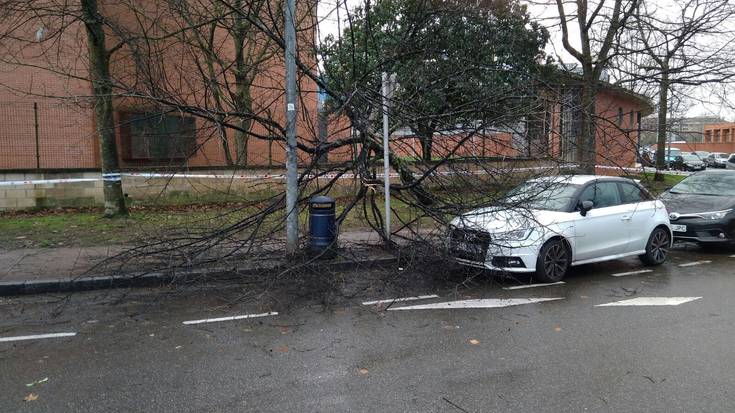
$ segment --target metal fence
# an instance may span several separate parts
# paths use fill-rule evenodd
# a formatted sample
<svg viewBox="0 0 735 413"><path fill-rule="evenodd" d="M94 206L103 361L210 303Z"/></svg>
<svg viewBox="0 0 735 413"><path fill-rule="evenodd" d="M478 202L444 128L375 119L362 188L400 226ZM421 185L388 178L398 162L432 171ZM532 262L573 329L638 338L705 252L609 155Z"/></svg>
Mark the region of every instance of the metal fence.
<svg viewBox="0 0 735 413"><path fill-rule="evenodd" d="M71 104L58 104L43 102L17 102L15 103L0 103L0 170L80 169L99 167L94 128L92 108Z"/></svg>

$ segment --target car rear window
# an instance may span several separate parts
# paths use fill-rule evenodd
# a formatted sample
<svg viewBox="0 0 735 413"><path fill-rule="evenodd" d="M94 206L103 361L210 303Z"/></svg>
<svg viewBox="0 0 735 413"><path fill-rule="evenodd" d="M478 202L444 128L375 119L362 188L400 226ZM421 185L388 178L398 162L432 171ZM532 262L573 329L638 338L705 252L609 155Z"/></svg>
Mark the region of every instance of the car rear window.
<svg viewBox="0 0 735 413"><path fill-rule="evenodd" d="M673 193L712 195L716 195L735 196L735 173L702 173L689 176L673 187L669 192Z"/></svg>

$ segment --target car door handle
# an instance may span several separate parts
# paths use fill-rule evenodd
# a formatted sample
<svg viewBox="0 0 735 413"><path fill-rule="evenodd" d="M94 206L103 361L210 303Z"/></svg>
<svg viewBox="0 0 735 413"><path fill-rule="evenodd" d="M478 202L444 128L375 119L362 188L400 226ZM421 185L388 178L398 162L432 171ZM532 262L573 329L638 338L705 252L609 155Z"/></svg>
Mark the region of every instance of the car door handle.
<svg viewBox="0 0 735 413"><path fill-rule="evenodd" d="M628 221L632 219L633 214L625 214L621 216L621 220L624 221Z"/></svg>

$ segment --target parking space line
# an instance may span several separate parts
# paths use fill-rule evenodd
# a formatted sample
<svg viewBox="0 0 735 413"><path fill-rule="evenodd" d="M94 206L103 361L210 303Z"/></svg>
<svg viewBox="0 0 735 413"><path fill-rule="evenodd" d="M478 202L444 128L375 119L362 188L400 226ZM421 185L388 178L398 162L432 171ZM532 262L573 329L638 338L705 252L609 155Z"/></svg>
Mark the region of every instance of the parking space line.
<svg viewBox="0 0 735 413"><path fill-rule="evenodd" d="M255 318L278 315L278 312L269 312L267 313L253 314L233 316L216 318L195 320L185 321L181 324L188 325L192 325L197 324L218 322L227 321L231 321L244 319Z"/></svg>
<svg viewBox="0 0 735 413"><path fill-rule="evenodd" d="M703 297L638 297L636 298L597 305L594 307L627 306L675 306L700 299Z"/></svg>
<svg viewBox="0 0 735 413"><path fill-rule="evenodd" d="M565 282L561 281L557 281L559 282L547 283L531 284L514 286L508 287L503 287L504 290L511 290L522 289L540 287L558 285L565 284Z"/></svg>
<svg viewBox="0 0 735 413"><path fill-rule="evenodd" d="M730 254L730 258L735 258L735 254L731 255Z"/></svg>
<svg viewBox="0 0 735 413"><path fill-rule="evenodd" d="M388 311L409 310L440 309L469 309L492 308L498 308L521 305L538 303L565 299L561 297L555 297L553 298L525 298L503 299L473 299L445 302L389 308Z"/></svg>
<svg viewBox="0 0 735 413"><path fill-rule="evenodd" d="M688 267L711 263L713 261L708 260L704 260L702 261L698 261L681 264L677 265L680 267Z"/></svg>
<svg viewBox="0 0 735 413"><path fill-rule="evenodd" d="M371 305L389 303L400 302L420 300L426 299L439 298L439 296L433 294L431 295L424 295L411 297L399 298L388 299L369 301L363 302L362 305Z"/></svg>
<svg viewBox="0 0 735 413"><path fill-rule="evenodd" d="M66 337L72 337L76 335L76 332L66 332L62 333L54 333L34 335L21 336L9 337L0 337L0 342L7 342L29 340L44 339Z"/></svg>
<svg viewBox="0 0 735 413"><path fill-rule="evenodd" d="M654 271L650 269L642 269L644 270L639 270L626 272L618 273L611 274L612 276L617 277L646 273L649 273Z"/></svg>

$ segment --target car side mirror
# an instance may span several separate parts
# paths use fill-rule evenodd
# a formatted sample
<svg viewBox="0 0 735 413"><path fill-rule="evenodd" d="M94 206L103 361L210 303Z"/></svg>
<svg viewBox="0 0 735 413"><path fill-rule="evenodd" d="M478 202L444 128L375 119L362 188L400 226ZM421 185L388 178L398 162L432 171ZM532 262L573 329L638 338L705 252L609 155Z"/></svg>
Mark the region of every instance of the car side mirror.
<svg viewBox="0 0 735 413"><path fill-rule="evenodd" d="M578 204L578 208L582 216L586 216L588 211L589 211L593 208L594 204L593 202L589 200L584 200L586 201L582 201Z"/></svg>

